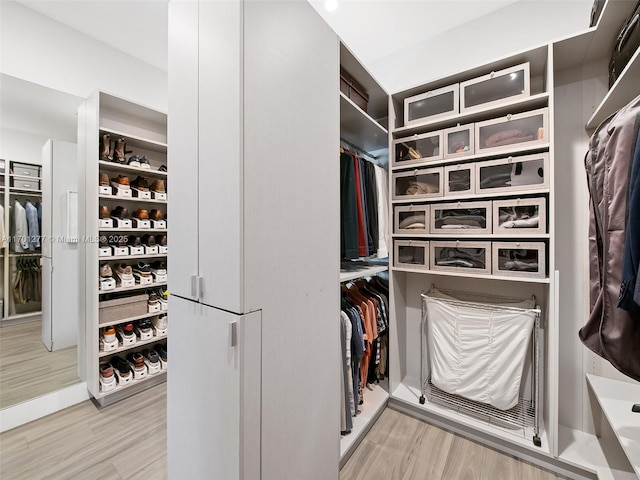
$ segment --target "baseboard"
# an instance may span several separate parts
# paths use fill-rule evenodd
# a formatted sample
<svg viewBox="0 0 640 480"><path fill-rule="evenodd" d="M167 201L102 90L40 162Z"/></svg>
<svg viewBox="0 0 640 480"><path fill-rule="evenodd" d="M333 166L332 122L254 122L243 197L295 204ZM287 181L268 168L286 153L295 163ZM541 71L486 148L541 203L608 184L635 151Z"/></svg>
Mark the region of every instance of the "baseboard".
<svg viewBox="0 0 640 480"><path fill-rule="evenodd" d="M0 410L0 432L4 432L74 405L89 399L89 395L86 383L81 383L32 399L4 409Z"/></svg>

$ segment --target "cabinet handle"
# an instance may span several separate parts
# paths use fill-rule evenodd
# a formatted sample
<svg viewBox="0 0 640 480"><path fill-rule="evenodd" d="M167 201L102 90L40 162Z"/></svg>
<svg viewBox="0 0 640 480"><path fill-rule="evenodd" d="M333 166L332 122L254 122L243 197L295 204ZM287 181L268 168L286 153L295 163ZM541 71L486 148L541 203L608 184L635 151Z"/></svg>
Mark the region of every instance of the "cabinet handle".
<svg viewBox="0 0 640 480"><path fill-rule="evenodd" d="M191 282L191 296L195 298L199 298L197 290L198 290L198 276L194 275L193 274L190 278Z"/></svg>
<svg viewBox="0 0 640 480"><path fill-rule="evenodd" d="M228 343L229 347L233 347L236 346L236 327L237 323L236 321L232 321L227 325L229 325L228 332Z"/></svg>

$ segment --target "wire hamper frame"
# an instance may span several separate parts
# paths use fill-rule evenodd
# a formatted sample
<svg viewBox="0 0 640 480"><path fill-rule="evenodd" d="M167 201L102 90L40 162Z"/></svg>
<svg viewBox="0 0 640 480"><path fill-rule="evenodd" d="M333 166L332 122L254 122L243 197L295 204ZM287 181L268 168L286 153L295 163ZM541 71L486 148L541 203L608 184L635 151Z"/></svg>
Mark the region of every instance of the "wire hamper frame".
<svg viewBox="0 0 640 480"><path fill-rule="evenodd" d="M505 428L509 426L521 429L526 433L527 428L532 429L534 434L532 439L534 446L541 447L540 430L540 350L541 346L540 327L540 309L538 305L534 309L468 301L430 297L428 293L421 293L422 316L420 325L421 331L420 353L421 357L420 370L421 395L419 399L419 404L424 404L428 397L430 403L442 405L455 411L473 417L485 417L490 424ZM428 362L428 357L425 353L428 340L427 335L427 323L428 319L426 305L429 298L449 304L495 311L514 311L535 313L531 341L532 345L531 352L533 371L531 380L532 384L532 399L528 400L519 396L517 405L507 410L501 410L493 406L443 391L432 383L430 369L425 373L425 358ZM455 296L461 294L485 300L501 301L522 301L522 299L475 294L439 289L443 293Z"/></svg>

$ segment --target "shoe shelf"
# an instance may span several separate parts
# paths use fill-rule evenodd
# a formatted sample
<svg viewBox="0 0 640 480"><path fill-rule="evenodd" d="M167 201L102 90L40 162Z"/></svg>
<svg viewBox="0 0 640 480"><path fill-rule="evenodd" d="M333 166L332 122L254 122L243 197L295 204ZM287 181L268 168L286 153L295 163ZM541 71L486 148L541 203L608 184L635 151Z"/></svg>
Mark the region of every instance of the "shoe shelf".
<svg viewBox="0 0 640 480"><path fill-rule="evenodd" d="M161 171L151 168L152 169L147 169L139 167L135 167L125 164L100 160L98 162L101 169L117 172L130 172L135 173L142 176L146 175L158 177L167 177L167 172Z"/></svg>
<svg viewBox="0 0 640 480"><path fill-rule="evenodd" d="M423 234L401 233L396 233L392 234L392 238L403 238L426 239L432 238L437 239L456 239L460 240L475 239L481 239L496 240L503 239L512 240L517 239L525 242L530 239L546 239L550 238L550 234L525 234L521 233L505 234L501 233L497 234L467 234L461 235L453 229L448 234L438 233Z"/></svg>
<svg viewBox="0 0 640 480"><path fill-rule="evenodd" d="M102 232L122 232L145 233L160 233L167 232L167 229L151 229L129 228L100 228L99 231Z"/></svg>
<svg viewBox="0 0 640 480"><path fill-rule="evenodd" d="M102 295L112 293L116 293L132 291L147 289L155 287L163 286L168 285L165 283L157 283L153 283L144 285L137 285L134 287L118 287L114 289L108 290L99 290L99 295Z"/></svg>
<svg viewBox="0 0 640 480"><path fill-rule="evenodd" d="M114 389L108 392L100 392L94 396L98 400L108 397L113 396L118 393L124 390L129 389L132 387L138 387L142 386L149 387L166 381L167 370L165 369L155 374L151 374L141 379L137 380L133 379L130 383L124 384L120 384Z"/></svg>
<svg viewBox="0 0 640 480"><path fill-rule="evenodd" d="M20 189L21 188L11 187L9 189L11 195L40 196L42 195L42 190Z"/></svg>
<svg viewBox="0 0 640 480"><path fill-rule="evenodd" d="M99 128L101 137L104 134L109 134L113 137L120 137L126 140L127 147L135 147L164 153L167 149L167 143L150 139L139 135L119 131L116 129L102 126Z"/></svg>
<svg viewBox="0 0 640 480"><path fill-rule="evenodd" d="M430 203L459 201L457 200L474 201L483 199L500 198L525 198L549 194L550 190L548 188L544 189L526 190L521 191L488 193L484 193L473 195L449 195L438 197L431 197L424 199L414 199L410 198L406 199L400 199L392 200L392 204L407 204Z"/></svg>
<svg viewBox="0 0 640 480"><path fill-rule="evenodd" d="M150 255L144 254L140 255L131 255L109 256L99 257L100 261L123 260L141 259L148 258L166 258L168 254L152 254Z"/></svg>
<svg viewBox="0 0 640 480"><path fill-rule="evenodd" d="M550 143L545 143L528 146L524 146L507 151L498 153L492 152L471 155L460 157L436 160L428 161L407 165L398 165L390 167L393 171L412 170L419 168L463 163L476 160L485 160L501 158L529 153L538 153L548 151Z"/></svg>
<svg viewBox="0 0 640 480"><path fill-rule="evenodd" d="M155 317L161 315L165 315L168 313L167 310L162 311L153 313L149 313L142 315L130 317L103 323L99 323L99 327L101 328L109 326L118 325L144 319Z"/></svg>
<svg viewBox="0 0 640 480"><path fill-rule="evenodd" d="M142 203L167 204L166 200L142 199L135 197L124 197L113 195L98 195L99 198L104 199L109 199L119 201Z"/></svg>
<svg viewBox="0 0 640 480"><path fill-rule="evenodd" d="M122 346L115 350L107 352L100 351L99 358L102 358L118 354L125 351L132 350L138 347L155 343L166 340L168 337L168 335L162 335L160 336L155 336L150 339L144 340L139 340L135 343L130 345Z"/></svg>
<svg viewBox="0 0 640 480"><path fill-rule="evenodd" d="M434 275L454 277L459 277L480 279L487 280L500 280L512 282L518 282L542 284L549 284L550 282L549 278L531 278L527 277L505 276L490 274L478 274L463 272L438 271L425 269L414 269L403 267L392 267L391 270L395 272L415 273L425 275Z"/></svg>
<svg viewBox="0 0 640 480"><path fill-rule="evenodd" d="M17 258L24 257L38 257L42 256L42 252L33 252L15 253L9 253L9 257L19 257Z"/></svg>

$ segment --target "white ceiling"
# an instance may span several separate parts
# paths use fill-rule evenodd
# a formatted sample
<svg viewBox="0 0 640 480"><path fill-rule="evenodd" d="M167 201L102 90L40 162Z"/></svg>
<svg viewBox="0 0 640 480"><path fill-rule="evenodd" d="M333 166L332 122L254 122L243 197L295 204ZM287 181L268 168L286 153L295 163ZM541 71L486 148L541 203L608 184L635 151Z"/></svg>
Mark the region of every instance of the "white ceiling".
<svg viewBox="0 0 640 480"><path fill-rule="evenodd" d="M308 0L311 4L362 61L368 62L381 58L514 3L521 0L339 0L337 10L330 12L324 8L324 0ZM167 0L18 0L19 3L162 70L167 71Z"/></svg>

